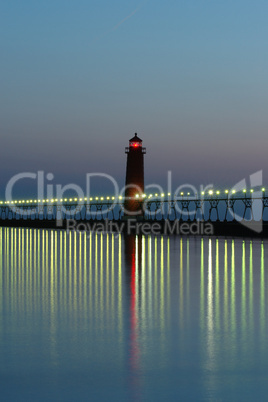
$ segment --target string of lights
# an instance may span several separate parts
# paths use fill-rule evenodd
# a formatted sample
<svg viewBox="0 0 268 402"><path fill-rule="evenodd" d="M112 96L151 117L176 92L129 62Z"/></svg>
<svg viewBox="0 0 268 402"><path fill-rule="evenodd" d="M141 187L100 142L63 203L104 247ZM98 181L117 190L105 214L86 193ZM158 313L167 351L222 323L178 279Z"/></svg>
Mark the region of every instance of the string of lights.
<svg viewBox="0 0 268 402"><path fill-rule="evenodd" d="M169 201L192 197L194 199L203 199L206 197L214 197L219 198L223 196L225 197L236 196L238 197L242 195L246 197L246 196L250 194L262 192L262 195L265 196L266 190L264 187L258 190L250 189L244 189L239 191L235 190L223 190L225 191L215 190L201 191L200 193L182 192L178 194L172 196L171 193L167 193L141 194L137 194L134 198L138 199L159 200L167 200ZM121 203L127 199L134 199L132 197L125 197L121 195L117 197L113 196L102 196L90 197L78 198L74 197L70 198L63 198L59 199L55 198L49 199L29 199L0 201L0 205L16 205L39 204L49 204L76 203L100 203L104 202L109 203Z"/></svg>

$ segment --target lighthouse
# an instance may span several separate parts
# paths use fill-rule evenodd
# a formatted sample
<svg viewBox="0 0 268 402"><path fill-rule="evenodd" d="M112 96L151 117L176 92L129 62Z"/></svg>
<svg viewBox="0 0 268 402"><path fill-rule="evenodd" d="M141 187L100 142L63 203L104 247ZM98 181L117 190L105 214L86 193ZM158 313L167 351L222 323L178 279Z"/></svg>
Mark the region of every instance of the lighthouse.
<svg viewBox="0 0 268 402"><path fill-rule="evenodd" d="M127 161L126 174L125 191L124 212L125 216L132 216L142 217L143 215L142 201L144 192L144 155L147 149L142 146L142 139L137 136L135 132L135 136L129 140L129 146L124 150L127 155Z"/></svg>

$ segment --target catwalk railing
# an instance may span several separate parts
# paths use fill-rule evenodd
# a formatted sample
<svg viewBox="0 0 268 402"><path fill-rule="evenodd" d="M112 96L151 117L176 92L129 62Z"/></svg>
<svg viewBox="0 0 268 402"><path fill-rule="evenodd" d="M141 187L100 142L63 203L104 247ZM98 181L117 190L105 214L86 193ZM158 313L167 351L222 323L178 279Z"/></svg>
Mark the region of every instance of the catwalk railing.
<svg viewBox="0 0 268 402"><path fill-rule="evenodd" d="M251 194L251 196L227 196L179 197L175 199L158 197L139 200L140 206L143 210L143 218L147 220L160 220L167 219L172 221L176 219L187 221L201 220L210 221L254 220L261 220L268 221L268 198L265 194L257 195ZM120 197L122 199L87 201L81 201L73 199L67 201L47 200L44 202L30 200L24 202L8 201L0 203L0 221L9 220L52 220L65 219L88 220L121 220L126 214L124 210L124 199Z"/></svg>

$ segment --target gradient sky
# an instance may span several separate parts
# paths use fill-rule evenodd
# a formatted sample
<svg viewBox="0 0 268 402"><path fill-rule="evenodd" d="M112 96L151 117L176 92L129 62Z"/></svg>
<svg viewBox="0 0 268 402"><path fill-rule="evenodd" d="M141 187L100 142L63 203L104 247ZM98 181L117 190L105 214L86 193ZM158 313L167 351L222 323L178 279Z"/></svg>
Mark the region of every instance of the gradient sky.
<svg viewBox="0 0 268 402"><path fill-rule="evenodd" d="M1 137L0 158L1 173L0 182L0 195L11 176L19 172L43 170L55 174L54 183L85 183L85 174L91 172L109 173L118 179L120 186L124 183L126 159L124 151L129 139L137 131L147 148L145 167L145 183L158 182L165 187L167 171L172 170L174 187L186 182L197 185L212 183L220 188L231 185L263 168L264 182L268 183L267 133L268 129L268 51L267 47L268 29L268 0L167 0L163 1L109 0L0 0L1 87L0 122Z"/></svg>

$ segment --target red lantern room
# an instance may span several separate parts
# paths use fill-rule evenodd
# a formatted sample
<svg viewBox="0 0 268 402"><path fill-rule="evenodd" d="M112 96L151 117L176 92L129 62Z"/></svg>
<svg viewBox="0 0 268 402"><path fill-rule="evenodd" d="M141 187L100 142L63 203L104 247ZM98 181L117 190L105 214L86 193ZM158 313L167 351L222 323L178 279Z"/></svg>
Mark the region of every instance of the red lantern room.
<svg viewBox="0 0 268 402"><path fill-rule="evenodd" d="M135 147L133 148L142 147L142 141L137 135L137 133L135 133L135 135L131 140L130 138L129 145L131 147Z"/></svg>
<svg viewBox="0 0 268 402"><path fill-rule="evenodd" d="M126 153L129 153L130 149L141 149L142 153L146 153L146 149L144 148L142 148L142 141L137 135L137 133L135 133L135 136L129 140L129 147L126 147Z"/></svg>

